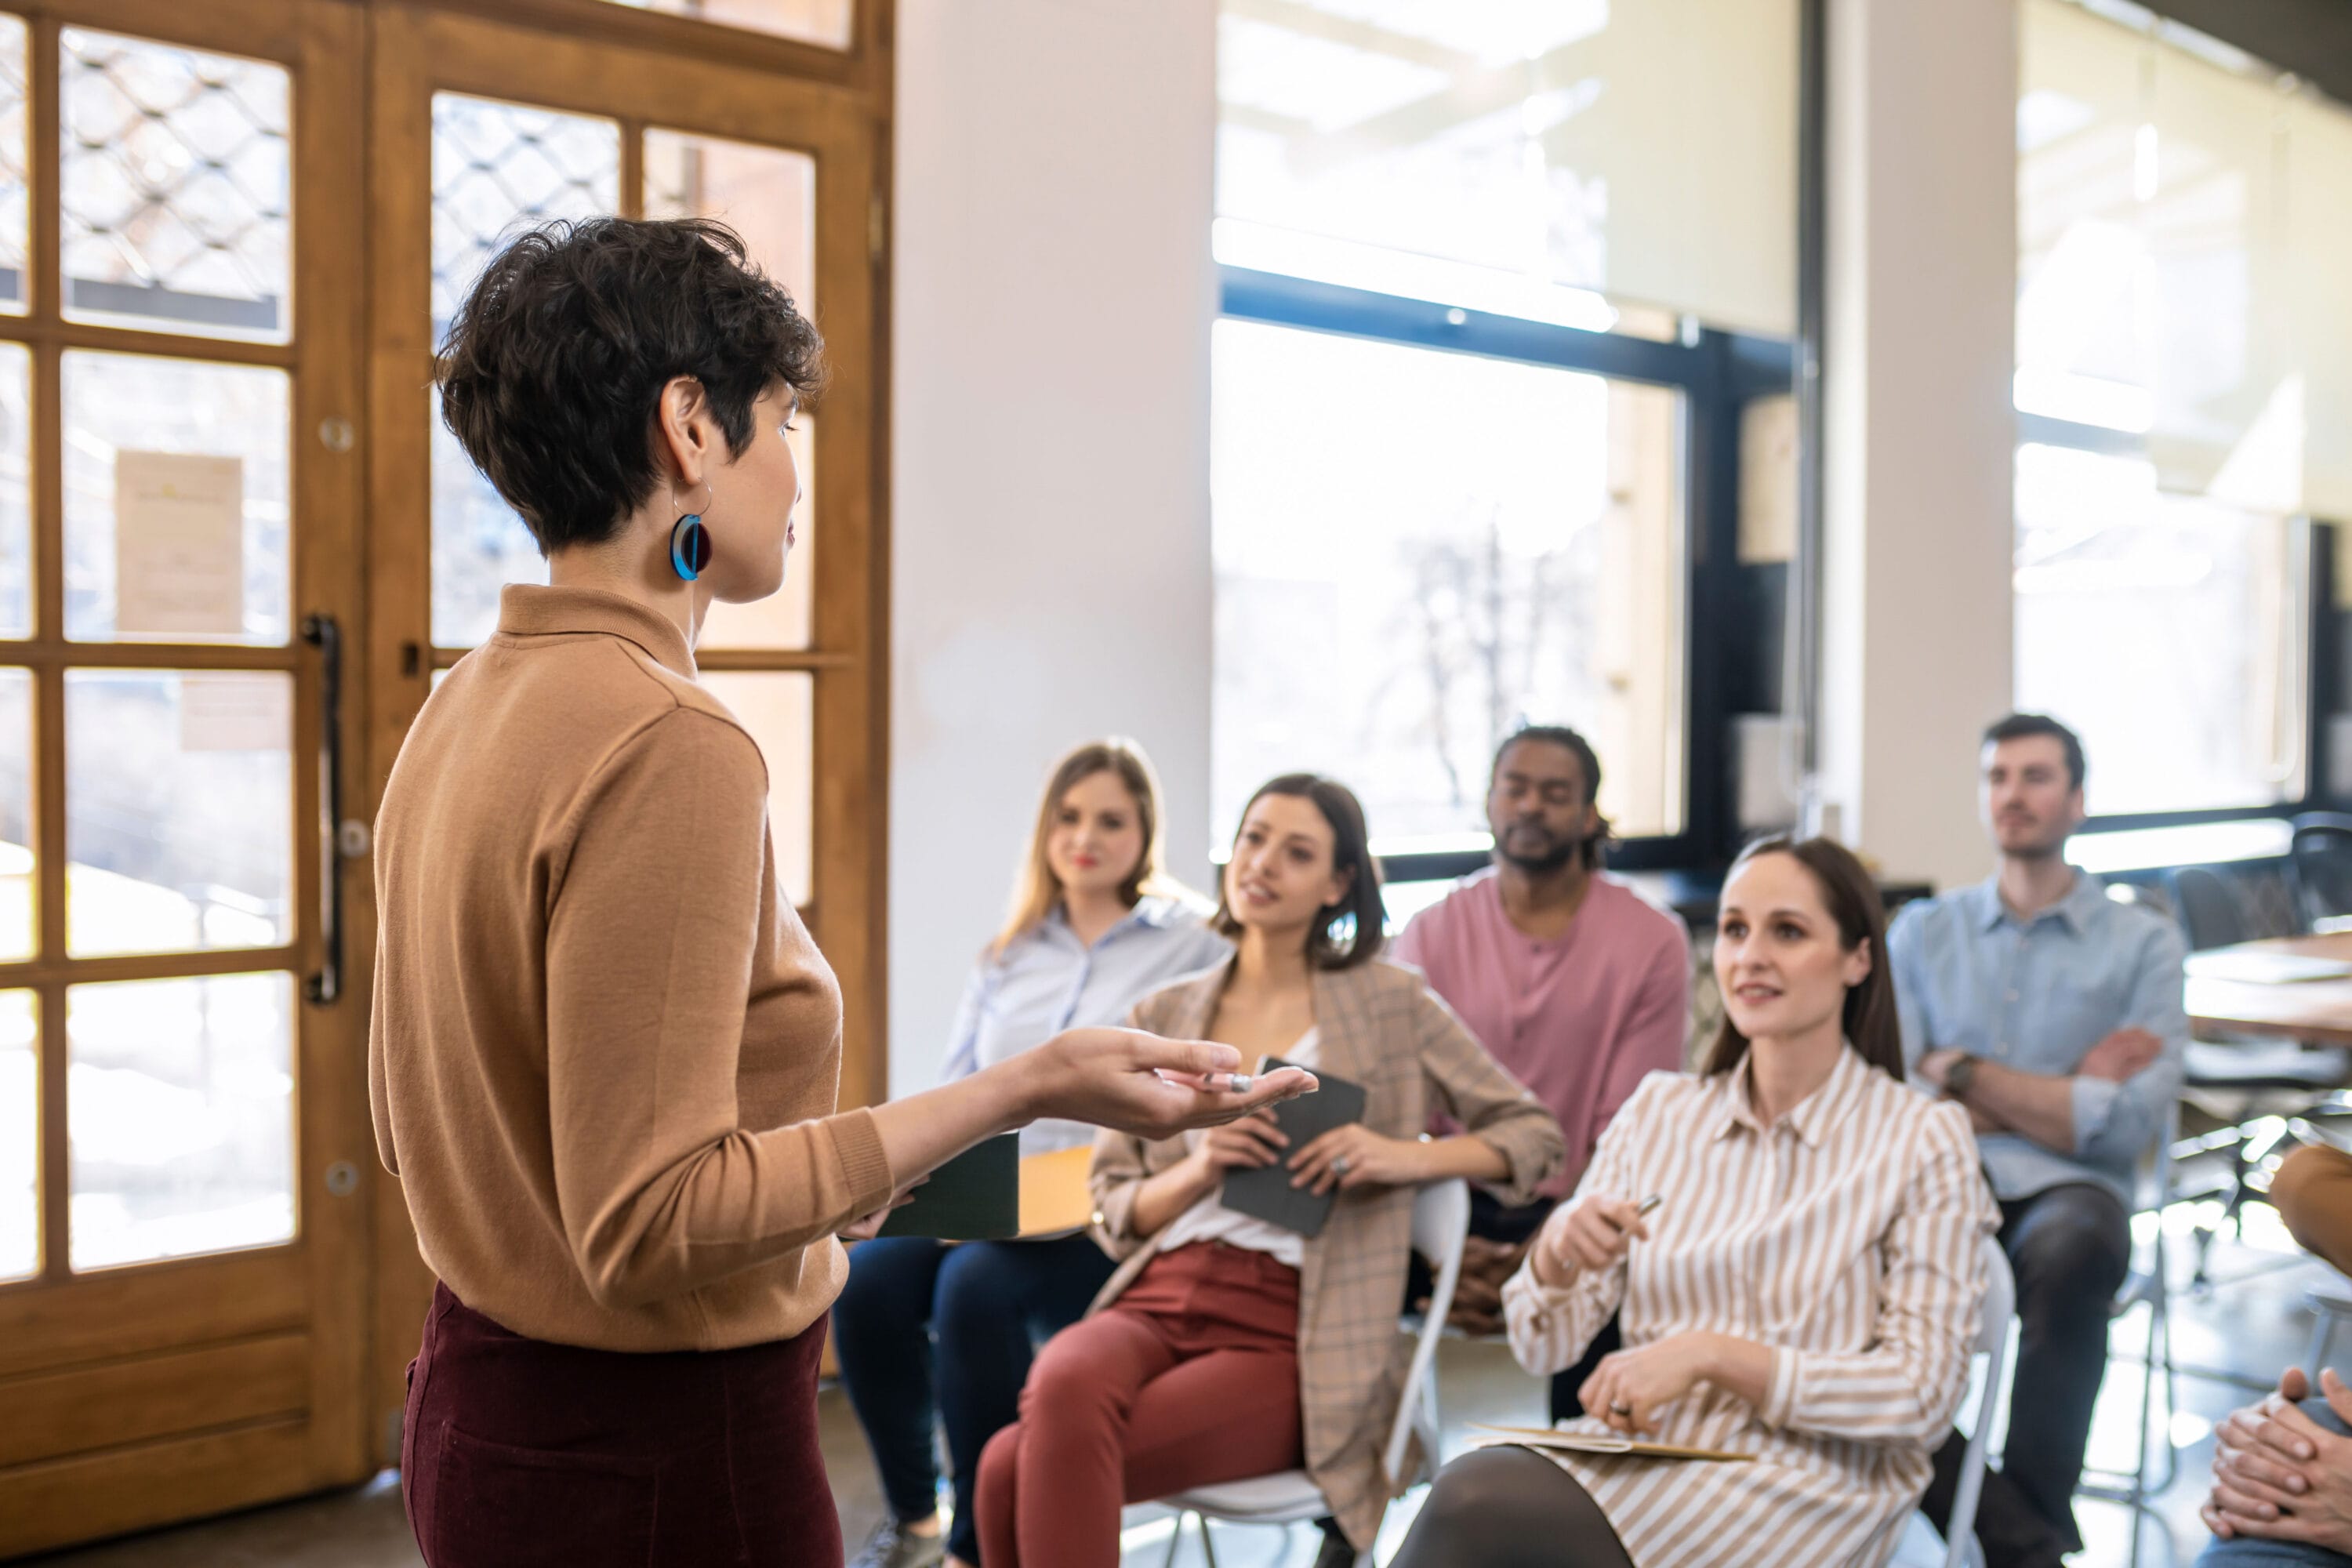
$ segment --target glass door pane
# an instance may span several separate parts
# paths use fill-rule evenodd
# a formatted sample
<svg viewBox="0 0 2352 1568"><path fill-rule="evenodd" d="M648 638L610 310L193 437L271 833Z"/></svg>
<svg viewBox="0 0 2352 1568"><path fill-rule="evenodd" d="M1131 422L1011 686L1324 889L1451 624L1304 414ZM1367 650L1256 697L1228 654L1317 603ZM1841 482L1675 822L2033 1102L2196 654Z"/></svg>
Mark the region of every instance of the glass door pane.
<svg viewBox="0 0 2352 1568"><path fill-rule="evenodd" d="M23 343L0 342L0 639L23 638L32 632L32 580L30 506L30 410L31 353Z"/></svg>
<svg viewBox="0 0 2352 1568"><path fill-rule="evenodd" d="M67 635L79 640L209 642L285 645L289 635L289 376L280 368L74 350L62 355L66 450L65 551Z"/></svg>
<svg viewBox="0 0 2352 1568"><path fill-rule="evenodd" d="M815 320L815 160L804 153L656 129L645 132L643 205L648 218L711 217L725 223L743 237L753 260L786 288L801 310ZM821 527L815 520L815 413L803 409L790 435L802 484L798 532L782 592L751 605L712 604L698 646L706 649L798 650L811 646L813 608L812 590Z"/></svg>
<svg viewBox="0 0 2352 1568"><path fill-rule="evenodd" d="M0 1281L29 1278L40 1266L39 1215L38 1068L33 993L22 990L0 991Z"/></svg>
<svg viewBox="0 0 2352 1568"><path fill-rule="evenodd" d="M283 342L291 335L289 77L281 67L68 26L62 31L62 233L65 314L69 320Z"/></svg>
<svg viewBox="0 0 2352 1568"><path fill-rule="evenodd" d="M26 309L30 195L27 174L28 94L26 85L28 30L22 17L0 13L0 314L21 315Z"/></svg>
<svg viewBox="0 0 2352 1568"><path fill-rule="evenodd" d="M76 955L270 947L290 941L292 927L292 679L283 673L261 671L72 670L66 678L68 900L68 948Z"/></svg>
<svg viewBox="0 0 2352 1568"><path fill-rule="evenodd" d="M71 1262L77 1271L283 1243L295 1236L291 975L274 973L77 985L68 992L67 1026L70 1041Z"/></svg>
<svg viewBox="0 0 2352 1568"><path fill-rule="evenodd" d="M436 344L483 266L518 229L550 219L587 217L619 210L622 131L613 120L563 113L444 91L433 98L432 307ZM546 566L526 528L469 461L441 422L437 395L431 397L432 642L438 647L467 647L480 642L496 627L499 587L508 582L546 582Z"/></svg>
<svg viewBox="0 0 2352 1568"><path fill-rule="evenodd" d="M810 903L813 852L814 750L813 676L798 672L705 671L701 682L727 705L759 745L768 768L770 824L780 882L786 897L799 907Z"/></svg>
<svg viewBox="0 0 2352 1568"><path fill-rule="evenodd" d="M835 49L848 49L854 37L854 0L614 0L617 4L761 32Z"/></svg>
<svg viewBox="0 0 2352 1568"><path fill-rule="evenodd" d="M0 668L0 963L19 962L35 957L37 942L35 862L37 832L33 817L33 763L35 752L33 717L34 679L31 670Z"/></svg>

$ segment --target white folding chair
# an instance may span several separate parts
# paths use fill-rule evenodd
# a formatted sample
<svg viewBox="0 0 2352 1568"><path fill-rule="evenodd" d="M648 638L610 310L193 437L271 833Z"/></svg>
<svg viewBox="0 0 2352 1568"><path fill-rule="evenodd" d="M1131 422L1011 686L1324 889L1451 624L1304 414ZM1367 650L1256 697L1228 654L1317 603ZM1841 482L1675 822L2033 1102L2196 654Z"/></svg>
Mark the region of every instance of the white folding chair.
<svg viewBox="0 0 2352 1568"><path fill-rule="evenodd" d="M1413 1249L1437 1266L1429 1308L1417 1326L1414 1352L1383 1454L1384 1474L1400 1480L1409 1442L1419 1434L1424 1467L1435 1467L1439 1428L1435 1412L1435 1352L1457 1284L1470 1210L1467 1183L1454 1179L1428 1184L1415 1194L1411 1237ZM1173 1563L1187 1516L1200 1517L1202 1549L1211 1568L1216 1568L1207 1521L1284 1526L1327 1517L1332 1511L1318 1487L1304 1469L1292 1470L1201 1488L1160 1500L1178 1512L1166 1562ZM1370 1568L1370 1552L1359 1555L1357 1568Z"/></svg>
<svg viewBox="0 0 2352 1568"><path fill-rule="evenodd" d="M1974 1518L1981 1493L1990 1431L2006 1383L2008 1342L2015 1314L2014 1282L2005 1255L1997 1241L1988 1237L1984 1245L1987 1262L1987 1286L1974 1352L1985 1358L1981 1384L1977 1396L1946 1537L1940 1539L1923 1513L1914 1513L1893 1561L1891 1568L1985 1568L1985 1558L1973 1532Z"/></svg>

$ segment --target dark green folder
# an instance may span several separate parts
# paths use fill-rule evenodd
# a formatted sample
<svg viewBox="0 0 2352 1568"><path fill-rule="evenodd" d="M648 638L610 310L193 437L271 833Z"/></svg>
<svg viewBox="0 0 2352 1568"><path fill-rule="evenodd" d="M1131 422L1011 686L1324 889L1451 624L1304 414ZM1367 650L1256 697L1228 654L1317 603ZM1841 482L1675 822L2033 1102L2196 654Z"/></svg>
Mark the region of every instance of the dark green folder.
<svg viewBox="0 0 2352 1568"><path fill-rule="evenodd" d="M1284 1164L1227 1172L1220 1198L1226 1208L1253 1216L1311 1238L1319 1235L1338 1195L1338 1189L1320 1195L1291 1185L1293 1174L1286 1162L1318 1136L1335 1127L1362 1121L1367 1095L1362 1086L1315 1068L1318 1091L1273 1106L1271 1113L1290 1142L1283 1153ZM1292 1064L1269 1056L1261 1063L1260 1073Z"/></svg>
<svg viewBox="0 0 2352 1568"><path fill-rule="evenodd" d="M911 1237L951 1240L1006 1239L1019 1236L1019 1133L1009 1132L989 1138L938 1167L912 1194L910 1202L891 1213L877 1234L882 1237Z"/></svg>

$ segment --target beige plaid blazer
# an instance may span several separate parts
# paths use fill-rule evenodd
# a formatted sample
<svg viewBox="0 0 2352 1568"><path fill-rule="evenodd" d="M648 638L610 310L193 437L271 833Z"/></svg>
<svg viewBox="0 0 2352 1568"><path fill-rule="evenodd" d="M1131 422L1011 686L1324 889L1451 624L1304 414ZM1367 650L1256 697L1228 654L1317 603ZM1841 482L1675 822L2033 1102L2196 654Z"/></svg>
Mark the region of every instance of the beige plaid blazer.
<svg viewBox="0 0 2352 1568"><path fill-rule="evenodd" d="M1389 1500L1402 1487L1381 1473L1381 1456L1409 1364L1411 1342L1398 1333L1411 1240L1412 1189L1367 1188L1341 1194L1321 1235L1306 1242L1300 1284L1299 1370L1307 1465L1352 1544L1369 1548ZM1391 1138L1419 1138L1437 1108L1505 1155L1510 1174L1494 1188L1505 1204L1525 1204L1564 1161L1564 1141L1553 1116L1493 1059L1451 1010L1410 970L1378 961L1314 975L1318 1068L1365 1087L1367 1126ZM1106 1131L1096 1139L1090 1177L1096 1236L1120 1265L1093 1305L1097 1311L1123 1292L1157 1251L1157 1237L1137 1237L1129 1221L1139 1183L1184 1159L1188 1146L1181 1137L1152 1142ZM1200 1039L1211 1023L1230 967L1228 963L1155 993L1136 1005L1133 1026L1164 1036Z"/></svg>

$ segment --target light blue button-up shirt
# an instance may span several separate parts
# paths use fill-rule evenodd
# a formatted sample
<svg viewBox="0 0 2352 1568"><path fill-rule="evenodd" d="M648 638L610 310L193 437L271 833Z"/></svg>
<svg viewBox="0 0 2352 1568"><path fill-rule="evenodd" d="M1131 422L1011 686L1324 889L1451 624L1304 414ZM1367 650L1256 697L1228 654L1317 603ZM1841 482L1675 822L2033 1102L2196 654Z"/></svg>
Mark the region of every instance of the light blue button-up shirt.
<svg viewBox="0 0 2352 1568"><path fill-rule="evenodd" d="M2095 1181L2130 1203L2136 1164L2164 1128L2166 1114L2180 1091L2188 1029L2183 1001L2184 942L2173 922L2144 908L2115 903L2097 877L2077 871L2075 887L2063 900L2025 921L2010 910L1992 880L1905 906L1887 935L1907 1064L1913 1067L1930 1050L1954 1047L2009 1068L2046 1076L2071 1076L2096 1043L2122 1027L2145 1028L2164 1042L2159 1058L2126 1083L2072 1077L2073 1150L2056 1152L2014 1132L1981 1134L1979 1143L1986 1173L1998 1197L2013 1201L2068 1182Z"/></svg>
<svg viewBox="0 0 2352 1568"><path fill-rule="evenodd" d="M1130 915L1087 946L1080 942L1059 909L998 954L983 954L967 983L943 1066L941 1081L952 1081L1043 1043L1067 1028L1123 1024L1138 1000L1178 979L1222 963L1231 955L1230 943L1209 930L1200 916L1174 900L1151 896L1139 901ZM1021 1153L1029 1155L1091 1143L1097 1129L1072 1121L1044 1119L1021 1131Z"/></svg>

